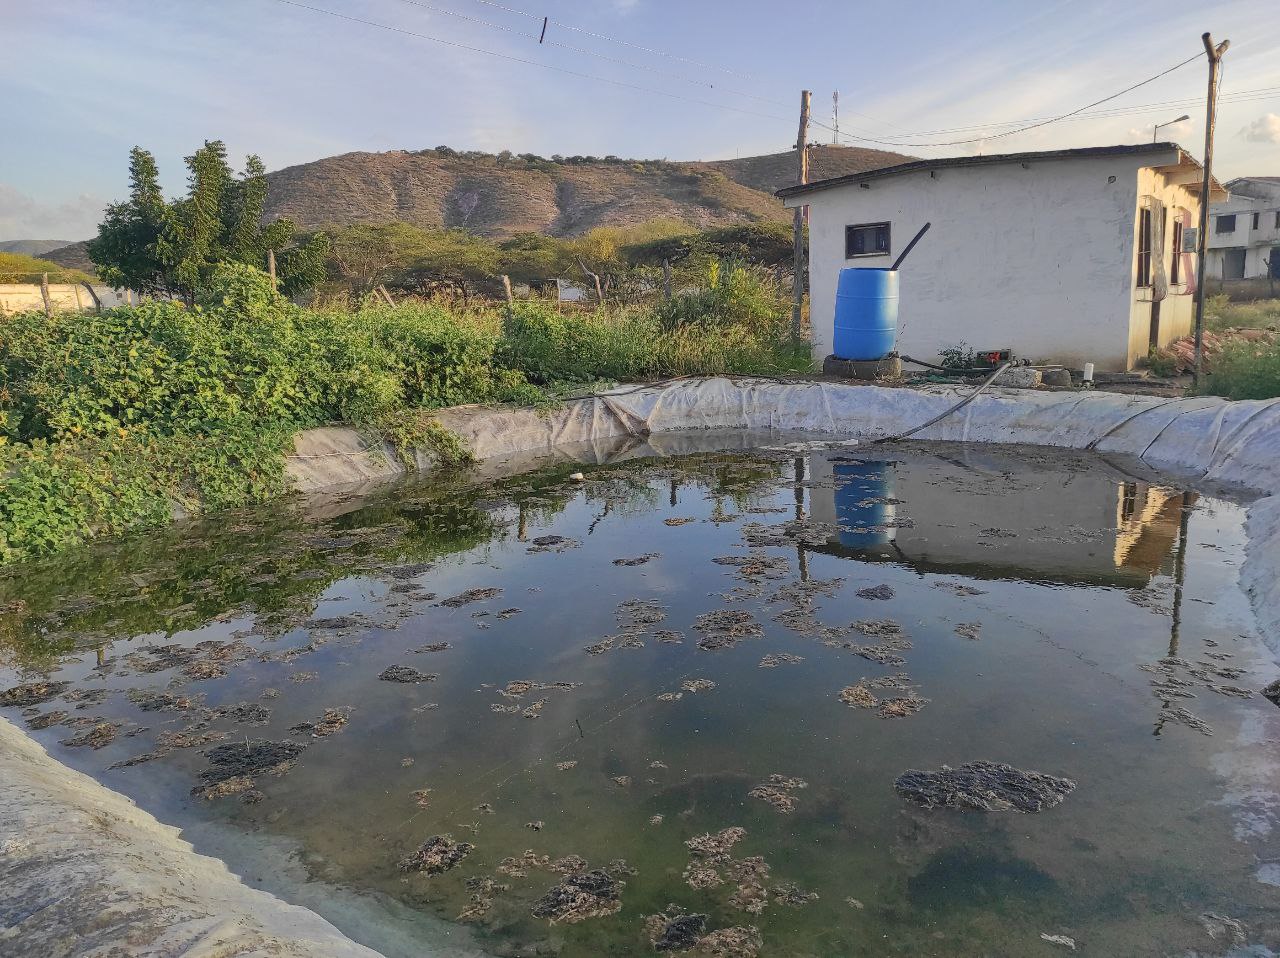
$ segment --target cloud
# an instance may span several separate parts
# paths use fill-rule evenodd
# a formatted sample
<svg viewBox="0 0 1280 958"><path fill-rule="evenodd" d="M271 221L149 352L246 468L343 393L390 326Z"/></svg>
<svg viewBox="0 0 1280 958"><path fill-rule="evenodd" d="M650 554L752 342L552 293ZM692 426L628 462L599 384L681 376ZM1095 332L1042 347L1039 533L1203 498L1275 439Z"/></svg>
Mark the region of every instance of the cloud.
<svg viewBox="0 0 1280 958"><path fill-rule="evenodd" d="M62 239L75 240L87 238L97 234L97 225L108 201L84 193L72 199L55 202L42 202L5 183L0 183L0 239Z"/></svg>
<svg viewBox="0 0 1280 958"><path fill-rule="evenodd" d="M1280 115L1273 113L1267 113L1240 130L1239 135L1249 142L1262 143L1280 143Z"/></svg>
<svg viewBox="0 0 1280 958"><path fill-rule="evenodd" d="M1194 127L1190 120L1177 121L1179 122L1161 124L1158 131L1158 138L1162 141L1172 141L1176 142L1190 134ZM1128 130L1128 138L1135 142L1151 142L1154 128L1150 125L1143 127L1133 127Z"/></svg>

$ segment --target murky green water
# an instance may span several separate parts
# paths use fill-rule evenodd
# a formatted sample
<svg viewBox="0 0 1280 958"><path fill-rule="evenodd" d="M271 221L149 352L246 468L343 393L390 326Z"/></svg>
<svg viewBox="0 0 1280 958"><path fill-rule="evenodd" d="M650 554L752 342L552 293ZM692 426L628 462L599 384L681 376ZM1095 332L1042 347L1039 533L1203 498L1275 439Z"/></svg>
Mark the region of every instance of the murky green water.
<svg viewBox="0 0 1280 958"><path fill-rule="evenodd" d="M706 929L755 929L761 955L1056 955L1069 949L1042 936L1069 936L1083 955L1269 954L1279 938L1280 709L1253 693L1276 674L1234 580L1243 540L1238 505L1133 480L1100 461L1023 451L921 446L879 451L716 453L591 468L578 485L567 466L505 480L454 479L328 508L328 518L279 508L102 547L0 579L2 687L48 679L71 684L47 703L3 710L60 756L181 826L219 821L237 833L291 842L314 879L385 897L450 922L466 912L470 941L494 955L652 955L645 918L675 907L707 916ZM893 790L900 773L980 760L1071 778L1077 786L1061 805L1033 814L917 808ZM621 894L617 913L552 924L530 910L577 865L604 870ZM475 849L444 874L405 873L397 864L429 837L444 834ZM287 764L255 769L211 764L210 749L292 741L306 746ZM746 833L709 871L685 841L734 826ZM244 842L230 864L271 884L271 864ZM749 794L774 774L785 780L772 803ZM874 705L860 709L840 699L864 680ZM419 683L380 679L395 666L418 670Z"/></svg>

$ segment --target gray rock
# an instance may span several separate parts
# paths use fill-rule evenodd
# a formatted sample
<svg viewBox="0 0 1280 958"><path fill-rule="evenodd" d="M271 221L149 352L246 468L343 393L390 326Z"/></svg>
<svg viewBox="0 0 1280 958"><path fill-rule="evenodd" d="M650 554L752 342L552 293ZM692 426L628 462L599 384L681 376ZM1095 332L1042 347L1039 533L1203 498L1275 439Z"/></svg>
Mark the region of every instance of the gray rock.
<svg viewBox="0 0 1280 958"><path fill-rule="evenodd" d="M1006 370L996 381L995 385L1003 387L1022 388L1035 388L1041 384L1042 376L1039 370L1028 367L1013 367Z"/></svg>

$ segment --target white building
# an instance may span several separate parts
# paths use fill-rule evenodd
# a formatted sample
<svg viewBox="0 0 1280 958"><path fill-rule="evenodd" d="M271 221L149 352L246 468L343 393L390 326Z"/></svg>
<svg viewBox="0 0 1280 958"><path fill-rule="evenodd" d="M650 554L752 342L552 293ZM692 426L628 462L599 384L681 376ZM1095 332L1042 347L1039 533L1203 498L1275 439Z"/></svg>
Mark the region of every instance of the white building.
<svg viewBox="0 0 1280 958"><path fill-rule="evenodd" d="M1079 366L1091 361L1102 371L1128 370L1152 348L1189 333L1193 320L1194 262L1194 248L1202 171L1198 163L1174 143L1160 143L916 161L780 190L787 207L809 205L811 315L817 359L831 354L837 278L844 266L887 268L923 223L932 222L931 230L905 262L901 271L898 352L935 362L943 349L962 343L981 351L1011 348L1016 357ZM1211 190L1213 201L1227 198L1216 181Z"/></svg>
<svg viewBox="0 0 1280 958"><path fill-rule="evenodd" d="M1274 177L1245 177L1232 180L1225 185L1231 196L1224 202L1212 204L1205 273L1209 278L1227 280L1267 277L1269 268L1276 277L1280 277L1280 176Z"/></svg>

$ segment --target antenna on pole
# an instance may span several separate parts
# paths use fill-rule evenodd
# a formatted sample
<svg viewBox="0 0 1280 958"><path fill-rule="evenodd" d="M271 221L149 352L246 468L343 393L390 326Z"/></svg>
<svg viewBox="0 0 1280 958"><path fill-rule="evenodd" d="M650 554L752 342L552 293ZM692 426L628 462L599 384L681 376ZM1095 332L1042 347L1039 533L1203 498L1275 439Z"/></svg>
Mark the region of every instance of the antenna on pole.
<svg viewBox="0 0 1280 958"><path fill-rule="evenodd" d="M833 122L832 145L839 145L839 118L838 111L839 91L833 91L833 111L832 116Z"/></svg>

